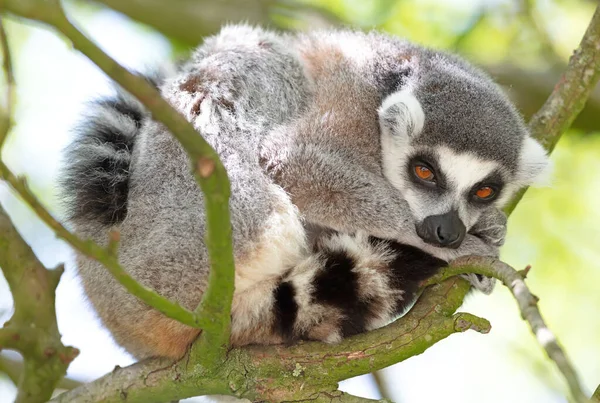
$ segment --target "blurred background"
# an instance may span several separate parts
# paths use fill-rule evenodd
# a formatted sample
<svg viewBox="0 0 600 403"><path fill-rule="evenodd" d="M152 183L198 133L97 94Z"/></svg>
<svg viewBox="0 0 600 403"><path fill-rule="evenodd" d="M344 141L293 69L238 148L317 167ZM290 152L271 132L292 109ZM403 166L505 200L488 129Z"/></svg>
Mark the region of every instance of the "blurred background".
<svg viewBox="0 0 600 403"><path fill-rule="evenodd" d="M433 47L455 51L484 68L503 85L527 118L538 109L551 91L591 18L596 2L577 0L202 0L103 0L96 2L66 2L67 10L80 27L114 58L127 67L142 69L168 58L181 57L225 23L243 21L281 29L304 29L344 24L359 29L379 29ZM563 136L552 157L555 164L555 178L552 187L530 190L510 219L507 241L501 257L516 268L533 265L527 282L540 299L541 312L566 349L590 394L600 382L600 157L600 88L596 88L591 100L570 131ZM487 336L470 332L449 337L424 353L372 376L365 376L343 382L342 389L363 397L388 397L397 402L566 402L566 385L520 318L515 301L503 287L497 287L492 296L470 295L461 309L490 319L493 329ZM17 87L16 122L2 156L12 169L27 176L33 189L58 218L61 214L55 187L62 150L72 137L70 130L89 98L110 93L108 78L52 31L36 25L9 19L6 23L14 59ZM85 382L100 376L115 367L131 364L133 359L112 342L110 335L102 329L82 291L74 270L72 254L4 184L0 184L0 201L47 268L67 261L67 270L57 290L58 320L64 344L78 347L82 354L69 366L69 378ZM12 381L19 356L4 352L0 364L0 403L13 401L16 391ZM6 284L0 273L0 323L10 318L12 301ZM143 25L128 18L134 4L147 4ZM104 8L101 3L108 4L124 14Z"/></svg>

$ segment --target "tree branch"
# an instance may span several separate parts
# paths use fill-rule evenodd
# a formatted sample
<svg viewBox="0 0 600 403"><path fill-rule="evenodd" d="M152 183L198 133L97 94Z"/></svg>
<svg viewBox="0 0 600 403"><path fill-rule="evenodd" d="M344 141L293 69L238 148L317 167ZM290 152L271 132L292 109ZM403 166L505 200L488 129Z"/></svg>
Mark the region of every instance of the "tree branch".
<svg viewBox="0 0 600 403"><path fill-rule="evenodd" d="M552 151L563 133L567 130L585 105L588 98L593 91L600 78L600 7L598 5L579 46L571 57L567 68L551 94L543 106L531 119L528 125L533 136L541 142L548 152ZM512 212L524 194L527 189L522 189L504 210L508 213Z"/></svg>
<svg viewBox="0 0 600 403"><path fill-rule="evenodd" d="M298 403L307 402L314 403L312 402L321 403L333 403L337 402L342 403L353 403L372 402L391 403L391 401L386 399L377 400L359 397L337 390L332 391L321 391L316 393L311 396L304 399L294 400L293 403Z"/></svg>
<svg viewBox="0 0 600 403"><path fill-rule="evenodd" d="M0 354L0 374L5 374L11 381L14 385L18 384L19 377L22 371L22 369L16 367L16 365L13 365L13 360L10 360ZM4 345L3 344L0 340L0 345Z"/></svg>
<svg viewBox="0 0 600 403"><path fill-rule="evenodd" d="M55 313L55 290L63 270L62 266L49 272L38 260L31 249L21 237L5 212L0 205L0 266L14 298L14 313L9 321L5 323L0 333L0 349L7 348L19 351L24 358L24 368L19 379L17 403L43 402L49 399L59 380L65 375L68 365L78 354L78 350L71 347L66 347L61 343Z"/></svg>
<svg viewBox="0 0 600 403"><path fill-rule="evenodd" d="M437 275L429 279L425 284L433 284L453 276L468 273L475 273L498 279L510 290L517 302L523 319L527 321L538 342L545 350L549 358L554 361L566 380L575 401L583 403L588 402L575 370L566 354L560 346L554 334L549 330L542 317L538 307L538 298L531 293L524 281L529 270L529 266L522 272L518 272L507 264L492 258L471 256L455 259L449 267L444 269Z"/></svg>
<svg viewBox="0 0 600 403"><path fill-rule="evenodd" d="M207 394L224 394L261 401L304 400L317 397L319 392L334 390L338 381L378 370L423 352L430 346L454 333L472 329L486 334L490 328L489 321L464 313L454 314L470 287L466 281L455 277L444 282L427 288L415 305L403 318L385 327L349 338L336 345L313 342L289 346L255 346L233 349L219 368L212 372L197 366L187 356L175 363L162 359L149 360L124 368L118 368L104 377L59 396L52 401L57 402L162 402Z"/></svg>
<svg viewBox="0 0 600 403"><path fill-rule="evenodd" d="M160 95L158 91L144 79L127 71L80 32L66 17L58 0L5 0L0 6L5 10L21 17L32 19L51 25L72 41L73 45L126 90L140 100L156 119L165 125L181 144L190 158L192 172L204 194L207 222L205 239L211 266L207 288L195 313L191 314L135 282L118 264L116 258L106 251L89 242L82 242L67 231L56 226L74 247L81 246L86 255L102 258L101 263L109 263L111 272L129 291L154 307L153 303L159 303L159 307L167 307L170 313L175 312L178 317L186 317L188 321L200 322L203 331L198 345L200 362L207 366L214 366L225 356L229 342L231 304L234 288L234 265L229 208L230 184L224 167L217 154L186 119L169 105ZM9 177L8 169L4 165L1 169ZM14 186L16 182L12 179L10 183ZM47 223L56 221L48 218Z"/></svg>
<svg viewBox="0 0 600 403"><path fill-rule="evenodd" d="M19 377L23 370L23 362L21 361L12 359L2 355L0 355L0 373L6 374L17 386ZM56 387L58 389L63 389L68 390L73 389L82 385L83 383L77 380L65 377L61 378Z"/></svg>
<svg viewBox="0 0 600 403"><path fill-rule="evenodd" d="M12 121L14 98L14 92L15 83L9 44L2 18L0 18L0 46L2 54L3 64L3 69L5 77L5 96L6 108L0 108L0 152L11 128Z"/></svg>
<svg viewBox="0 0 600 403"><path fill-rule="evenodd" d="M595 391L592 397L592 401L595 403L597 402L600 403L600 384L597 389Z"/></svg>

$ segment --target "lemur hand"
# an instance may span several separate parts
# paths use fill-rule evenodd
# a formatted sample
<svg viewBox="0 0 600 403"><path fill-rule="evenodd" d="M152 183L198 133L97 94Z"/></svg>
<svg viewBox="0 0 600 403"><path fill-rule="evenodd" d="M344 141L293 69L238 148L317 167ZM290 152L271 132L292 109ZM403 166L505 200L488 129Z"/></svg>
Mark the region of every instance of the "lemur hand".
<svg viewBox="0 0 600 403"><path fill-rule="evenodd" d="M507 225L507 217L503 211L494 208L485 211L477 222L469 232L473 235L479 238L492 247L495 252L494 258L499 256L499 248L504 244L505 240ZM471 273L463 276L477 289L485 294L489 294L492 292L496 282L496 279L476 274Z"/></svg>
<svg viewBox="0 0 600 403"><path fill-rule="evenodd" d="M468 232L481 239L488 244L498 248L504 245L507 227L507 217L504 212L495 208L485 210L477 222Z"/></svg>

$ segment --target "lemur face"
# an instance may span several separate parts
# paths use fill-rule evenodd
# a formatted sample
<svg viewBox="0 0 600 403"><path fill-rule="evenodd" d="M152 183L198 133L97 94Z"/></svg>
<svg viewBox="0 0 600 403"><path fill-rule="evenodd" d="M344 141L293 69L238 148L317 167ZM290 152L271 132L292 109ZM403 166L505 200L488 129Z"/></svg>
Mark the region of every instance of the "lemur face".
<svg viewBox="0 0 600 403"><path fill-rule="evenodd" d="M385 176L404 196L415 219L417 234L426 242L437 246L453 248L459 247L465 235L489 207L502 208L519 188L532 184L541 177L548 166L546 153L539 143L532 139L521 124L522 134L516 130L514 135L518 141L507 141L499 137L507 134L489 133L485 134L469 132L466 124L459 133L449 132L440 137L440 131L448 130L443 124L429 125L427 121L428 117L421 104L410 89L404 89L387 96L379 110L381 133L382 163ZM486 137L489 148L499 149L492 159L489 154L481 152L482 135ZM438 140L432 141L431 129L436 129ZM508 162L512 154L516 155L514 167ZM465 147L469 140L478 145L473 147ZM492 124L486 124L490 131L495 130ZM452 141L460 135L460 140Z"/></svg>

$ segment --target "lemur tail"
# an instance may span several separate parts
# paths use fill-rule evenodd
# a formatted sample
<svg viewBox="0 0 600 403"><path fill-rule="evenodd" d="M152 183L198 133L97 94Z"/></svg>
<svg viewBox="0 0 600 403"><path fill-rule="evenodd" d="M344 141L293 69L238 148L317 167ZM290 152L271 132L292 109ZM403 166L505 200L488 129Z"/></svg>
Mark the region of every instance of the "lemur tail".
<svg viewBox="0 0 600 403"><path fill-rule="evenodd" d="M232 318L232 344L236 345L293 342L300 340L316 340L328 342L337 342L347 337L383 326L393 320L411 306L417 296L421 282L437 272L448 263L417 248L360 234L341 234L333 231L322 236L315 242L314 251L291 269L288 273L268 287L262 286L246 292L243 298L253 300L253 291L262 304L234 304L234 314Z"/></svg>
<svg viewBox="0 0 600 403"><path fill-rule="evenodd" d="M66 150L64 169L61 178L62 198L65 204L68 219L75 222L94 222L109 226L120 223L126 216L132 153L136 142L136 138L149 114L137 100L123 90L117 90L115 95L95 100L89 106L85 117L76 128L76 138ZM144 77L157 88L163 78L162 74Z"/></svg>

